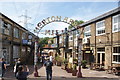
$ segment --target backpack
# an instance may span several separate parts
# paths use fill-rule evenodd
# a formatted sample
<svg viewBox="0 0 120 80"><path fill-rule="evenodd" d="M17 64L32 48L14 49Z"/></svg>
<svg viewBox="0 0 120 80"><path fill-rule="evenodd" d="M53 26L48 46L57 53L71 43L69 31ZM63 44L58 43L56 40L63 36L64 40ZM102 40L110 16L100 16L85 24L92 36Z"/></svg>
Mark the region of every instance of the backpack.
<svg viewBox="0 0 120 80"><path fill-rule="evenodd" d="M51 67L51 62L49 60L47 63L46 61L46 66L47 68Z"/></svg>

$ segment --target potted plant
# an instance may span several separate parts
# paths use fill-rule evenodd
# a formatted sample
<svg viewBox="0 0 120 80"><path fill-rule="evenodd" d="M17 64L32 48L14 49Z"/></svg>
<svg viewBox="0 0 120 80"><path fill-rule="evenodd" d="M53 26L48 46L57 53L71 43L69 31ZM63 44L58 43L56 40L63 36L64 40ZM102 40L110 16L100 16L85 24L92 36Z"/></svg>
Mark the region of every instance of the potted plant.
<svg viewBox="0 0 120 80"><path fill-rule="evenodd" d="M73 59L73 63L75 64L78 64L78 59Z"/></svg>
<svg viewBox="0 0 120 80"><path fill-rule="evenodd" d="M76 76L77 72L77 65L75 64L73 64L73 67L72 76Z"/></svg>
<svg viewBox="0 0 120 80"><path fill-rule="evenodd" d="M57 66L61 66L62 62L63 62L63 58L58 55L59 56L55 57L56 63L57 61Z"/></svg>
<svg viewBox="0 0 120 80"><path fill-rule="evenodd" d="M68 63L67 68L68 69L66 69L68 73L72 73L72 63Z"/></svg>
<svg viewBox="0 0 120 80"><path fill-rule="evenodd" d="M82 68L86 68L87 61L86 60L82 60L81 62Z"/></svg>
<svg viewBox="0 0 120 80"><path fill-rule="evenodd" d="M61 67L62 69L66 69L67 68L68 60L63 58L62 66Z"/></svg>

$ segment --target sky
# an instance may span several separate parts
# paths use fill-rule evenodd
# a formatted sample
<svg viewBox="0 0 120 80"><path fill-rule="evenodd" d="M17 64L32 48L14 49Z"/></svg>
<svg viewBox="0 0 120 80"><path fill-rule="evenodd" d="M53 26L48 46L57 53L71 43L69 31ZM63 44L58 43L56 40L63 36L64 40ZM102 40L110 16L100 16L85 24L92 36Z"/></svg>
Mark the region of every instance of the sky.
<svg viewBox="0 0 120 80"><path fill-rule="evenodd" d="M42 20L48 18L46 17L57 16L67 17L71 19L78 20L88 21L100 15L118 7L118 1L111 1L107 0L107 2L99 1L92 2L94 1L90 0L92 1L80 1L82 2L76 1L71 1L66 2L62 1L62 2L49 1L45 2L41 0L42 1L35 1L37 2L32 1L28 2L28 1L23 2L15 1L0 1L0 12L8 17L17 23L23 26L24 20L24 19L23 15L27 15L28 19L27 18L27 23L28 23L26 28L33 32L38 23L42 21ZM54 22L49 24L48 24L40 31L47 30L63 30L70 25L67 24L62 22ZM44 35L40 34L37 36L42 37L46 37L49 35Z"/></svg>

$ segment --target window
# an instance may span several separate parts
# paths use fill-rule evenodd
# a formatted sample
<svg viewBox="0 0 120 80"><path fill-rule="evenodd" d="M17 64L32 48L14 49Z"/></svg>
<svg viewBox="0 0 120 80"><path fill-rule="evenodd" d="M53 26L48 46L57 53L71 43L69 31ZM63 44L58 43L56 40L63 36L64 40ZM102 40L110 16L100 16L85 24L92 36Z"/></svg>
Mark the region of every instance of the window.
<svg viewBox="0 0 120 80"><path fill-rule="evenodd" d="M105 33L105 20L101 21L96 23L96 35L101 35Z"/></svg>
<svg viewBox="0 0 120 80"><path fill-rule="evenodd" d="M18 28L14 28L14 36L15 38L19 38L19 29Z"/></svg>
<svg viewBox="0 0 120 80"><path fill-rule="evenodd" d="M120 63L120 46L118 47L113 47L113 63Z"/></svg>
<svg viewBox="0 0 120 80"><path fill-rule="evenodd" d="M26 33L24 31L22 34L22 39L25 40L26 40Z"/></svg>
<svg viewBox="0 0 120 80"><path fill-rule="evenodd" d="M103 51L104 53L105 49L106 48L97 48L97 51Z"/></svg>
<svg viewBox="0 0 120 80"><path fill-rule="evenodd" d="M112 26L113 24L112 29L113 32L117 32L120 31L120 14L119 14L115 16L113 16L112 21Z"/></svg>
<svg viewBox="0 0 120 80"><path fill-rule="evenodd" d="M19 54L20 50L18 49L20 49L19 46L13 46L13 58L19 58Z"/></svg>
<svg viewBox="0 0 120 80"><path fill-rule="evenodd" d="M90 26L86 26L85 28L84 37L90 37L91 35L91 33Z"/></svg>
<svg viewBox="0 0 120 80"><path fill-rule="evenodd" d="M5 22L3 22L2 31L3 34L10 35L11 29L11 25L9 23Z"/></svg>

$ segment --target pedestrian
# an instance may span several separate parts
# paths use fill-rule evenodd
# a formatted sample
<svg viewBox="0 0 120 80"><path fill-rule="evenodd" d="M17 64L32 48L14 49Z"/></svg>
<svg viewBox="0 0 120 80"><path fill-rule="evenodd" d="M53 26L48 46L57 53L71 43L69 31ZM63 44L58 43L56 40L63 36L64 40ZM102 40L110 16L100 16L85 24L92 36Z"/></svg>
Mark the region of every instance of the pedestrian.
<svg viewBox="0 0 120 80"><path fill-rule="evenodd" d="M19 66L18 69L18 73L17 71L16 76L17 80L27 80L27 77L29 73L29 69L28 66L22 67L24 66Z"/></svg>
<svg viewBox="0 0 120 80"><path fill-rule="evenodd" d="M46 74L47 76L46 75L47 80L52 80L52 68L53 64L48 57L47 59L46 57L46 63L45 61L44 65L46 68Z"/></svg>
<svg viewBox="0 0 120 80"><path fill-rule="evenodd" d="M1 80L5 80L3 78L5 73L6 67L6 61L5 63L4 58L1 58L0 61L1 68L1 72L0 76Z"/></svg>
<svg viewBox="0 0 120 80"><path fill-rule="evenodd" d="M16 74L18 71L18 67L22 65L23 65L20 58L18 58L17 62L15 63L14 70L15 76L16 78Z"/></svg>

